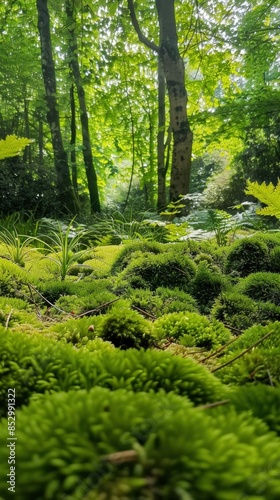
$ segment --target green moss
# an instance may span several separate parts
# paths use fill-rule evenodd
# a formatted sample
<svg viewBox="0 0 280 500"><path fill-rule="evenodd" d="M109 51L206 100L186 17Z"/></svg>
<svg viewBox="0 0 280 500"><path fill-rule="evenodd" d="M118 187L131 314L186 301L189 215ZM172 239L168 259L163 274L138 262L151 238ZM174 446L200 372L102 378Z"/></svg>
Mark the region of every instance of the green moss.
<svg viewBox="0 0 280 500"><path fill-rule="evenodd" d="M1 376L0 399L1 414L5 415L7 388L15 387L17 395L17 409L27 403L32 394L50 391L68 391L72 389L90 388L98 385L115 390L122 387L135 391L158 391L162 389L168 392L173 391L178 394L186 395L197 404L207 401L213 401L222 396L224 389L216 379L203 367L196 364L193 360L174 357L168 353L149 350L145 351L141 350L130 349L124 352L118 349L108 352L79 350L68 344L34 334L30 335L7 331L0 327L0 372Z"/></svg>
<svg viewBox="0 0 280 500"><path fill-rule="evenodd" d="M235 272L239 274L239 276L244 277L256 272L269 270L269 250L267 244L263 241L255 237L250 238L245 238L235 243L231 248L226 261L226 272L229 273Z"/></svg>
<svg viewBox="0 0 280 500"><path fill-rule="evenodd" d="M237 292L244 294L255 300L260 301L267 302L271 302L279 306L280 304L280 275L275 273L265 272L259 272L248 275L249 276L241 280L239 284L236 287Z"/></svg>
<svg viewBox="0 0 280 500"><path fill-rule="evenodd" d="M153 345L154 341L152 334L152 326L150 322L146 320L137 312L132 310L128 307L123 307L118 305L113 308L111 312L105 315L101 327L100 335L104 340L112 342L117 347L123 349L136 348L138 349L142 347L147 348Z"/></svg>
<svg viewBox="0 0 280 500"><path fill-rule="evenodd" d="M141 241L136 241L124 245L119 247L120 248L120 252L113 262L111 270L112 274L116 274L124 270L134 257L135 252L158 254L164 251L165 246L157 242Z"/></svg>
<svg viewBox="0 0 280 500"><path fill-rule="evenodd" d="M172 337L179 340L182 345L191 346L204 347L208 349L211 349L227 342L230 337L230 332L223 324L216 320L211 322L205 317L193 312L182 312L178 313L166 314L154 322L154 332L156 337L160 339Z"/></svg>
<svg viewBox="0 0 280 500"><path fill-rule="evenodd" d="M120 279L126 279L132 288L148 288L155 291L158 287L180 288L186 291L190 288L190 284L195 274L196 267L190 258L184 255L177 255L167 252L166 254L152 255L144 255L132 261L127 267L124 272L120 275Z"/></svg>
<svg viewBox="0 0 280 500"><path fill-rule="evenodd" d="M33 498L63 500L65 496L77 500L84 497L90 500L115 498L121 500L147 498L158 498L169 499L196 498L202 500L235 500L244 496L253 500L278 500L280 489L279 471L280 441L273 433L269 433L267 426L247 413L238 414L234 411L215 412L215 419L206 411L193 408L188 401L170 394L135 394L122 390L111 392L105 389L95 388L89 392L83 391L45 395L17 414L17 486L14 500L29 500ZM3 446L0 451L1 463L7 468L8 448ZM5 496L7 490L6 475L0 481L0 494ZM0 427L1 436L6 437L8 422L4 421ZM255 492L261 483L262 489Z"/></svg>

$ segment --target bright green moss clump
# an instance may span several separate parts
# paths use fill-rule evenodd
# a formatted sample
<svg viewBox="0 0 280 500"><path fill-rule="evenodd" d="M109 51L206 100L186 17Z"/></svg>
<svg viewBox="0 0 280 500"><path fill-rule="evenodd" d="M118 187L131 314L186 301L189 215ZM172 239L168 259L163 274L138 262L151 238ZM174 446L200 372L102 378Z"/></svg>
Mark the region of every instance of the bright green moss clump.
<svg viewBox="0 0 280 500"><path fill-rule="evenodd" d="M172 337L180 341L180 343L186 346L190 346L205 347L209 349L225 343L230 339L230 332L223 324L216 320L210 321L204 316L197 313L189 312L180 312L167 314L158 319L154 324L154 332L156 337L160 339Z"/></svg>
<svg viewBox="0 0 280 500"><path fill-rule="evenodd" d="M47 499L63 500L69 498L132 500L161 498L166 500L188 498L203 500L235 500L244 497L253 500L278 500L280 495L280 440L261 421L254 419L249 413L237 414L232 410L226 414L217 412L213 418L210 411L193 408L188 400L171 394L136 394L122 390L111 392L99 387L88 392L80 391L47 395L34 401L17 415L17 485L14 500ZM0 450L0 460L6 470L9 449L3 445ZM0 481L0 495L7 495L6 475ZM7 422L3 421L0 427L1 438L6 439ZM32 469L32 482L29 476Z"/></svg>
<svg viewBox="0 0 280 500"><path fill-rule="evenodd" d="M137 392L142 391L158 391L162 389L168 392L173 391L178 394L186 395L197 404L218 399L223 396L225 390L221 383L202 366L190 359L182 359L163 352L130 349L124 352L118 349L108 350L105 343L105 348L90 353L85 349L79 350L68 344L36 335L28 335L7 331L2 328L0 332L0 372L1 376L0 399L0 410L5 416L6 408L6 397L8 387L15 387L17 394L17 408L27 404L31 395L48 391L68 391L72 389L89 389L97 385L115 390L121 387Z"/></svg>

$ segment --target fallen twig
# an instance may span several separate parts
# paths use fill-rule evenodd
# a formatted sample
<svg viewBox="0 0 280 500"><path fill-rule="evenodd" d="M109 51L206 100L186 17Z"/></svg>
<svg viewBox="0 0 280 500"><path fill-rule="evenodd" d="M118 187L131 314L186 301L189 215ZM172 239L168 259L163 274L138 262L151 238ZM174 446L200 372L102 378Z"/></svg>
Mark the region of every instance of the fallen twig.
<svg viewBox="0 0 280 500"><path fill-rule="evenodd" d="M209 409L224 405L230 403L230 400L222 400L224 401L220 401L212 403L211 403L204 405L198 406L197 409L203 409L201 410Z"/></svg>
<svg viewBox="0 0 280 500"><path fill-rule="evenodd" d="M260 339L253 344L251 346L244 350L239 354L227 362L211 370L211 373L215 372L227 366L244 355L249 351L262 342L271 335L274 331L275 330L272 330L269 332Z"/></svg>
<svg viewBox="0 0 280 500"><path fill-rule="evenodd" d="M10 319L12 315L13 309L12 307L7 317L7 319L5 323L5 332L8 328L8 327L10 320Z"/></svg>

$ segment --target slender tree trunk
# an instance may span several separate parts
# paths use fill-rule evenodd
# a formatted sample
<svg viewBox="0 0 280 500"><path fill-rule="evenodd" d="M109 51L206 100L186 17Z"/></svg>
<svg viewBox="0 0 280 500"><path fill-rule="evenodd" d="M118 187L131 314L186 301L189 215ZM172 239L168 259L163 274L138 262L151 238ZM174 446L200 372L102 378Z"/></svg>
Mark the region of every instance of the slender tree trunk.
<svg viewBox="0 0 280 500"><path fill-rule="evenodd" d="M50 28L50 20L47 0L37 0L38 22L38 28L40 36L41 48L41 59L43 79L46 93L47 110L47 119L51 133L51 137L54 154L54 160L57 178L57 184L59 195L60 207L63 213L75 213L75 206L74 197L66 151L64 150L61 131L57 99L56 94L57 93L56 86L55 69L52 51Z"/></svg>
<svg viewBox="0 0 280 500"><path fill-rule="evenodd" d="M159 211L163 210L166 206L166 180L165 157L165 148L164 144L165 130L165 80L162 62L160 58L158 58L158 123L157 146L157 160L158 182L158 187L157 210Z"/></svg>
<svg viewBox="0 0 280 500"><path fill-rule="evenodd" d="M78 176L77 172L76 149L75 151L76 143L76 110L74 90L74 85L72 84L70 88L70 98L71 120L71 128L70 147L71 151L70 154L71 166L72 178L72 182L75 194L78 200Z"/></svg>
<svg viewBox="0 0 280 500"><path fill-rule="evenodd" d="M30 138L30 133L29 114L29 103L26 97L25 92L25 88L24 90L24 119L25 129L24 133L25 137ZM26 163L28 162L30 168L32 160L32 155L31 148L30 146L27 148L25 148L24 154L23 158Z"/></svg>
<svg viewBox="0 0 280 500"><path fill-rule="evenodd" d="M44 132L43 127L43 120L42 116L39 116L38 121L38 138L39 156L39 167L42 168L44 163L43 146L43 136Z"/></svg>
<svg viewBox="0 0 280 500"><path fill-rule="evenodd" d="M192 142L192 134L188 121L186 108L187 104L187 94L185 86L185 71L184 62L179 53L177 36L174 4L174 0L156 0L156 4L158 15L160 30L160 58L163 65L166 83L168 92L170 108L170 120L173 136L173 146L170 187L170 201L177 201L180 194L187 194L189 189L191 164Z"/></svg>
<svg viewBox="0 0 280 500"><path fill-rule="evenodd" d="M94 166L93 161L89 129L87 108L86 104L85 93L80 72L78 56L78 49L75 28L76 24L74 19L73 4L72 0L67 0L66 5L66 12L68 20L69 32L70 37L69 44L69 66L75 82L79 102L80 112L80 118L82 130L83 146L83 154L90 199L91 212L93 213L101 211L97 181L97 177Z"/></svg>
<svg viewBox="0 0 280 500"><path fill-rule="evenodd" d="M170 201L177 201L181 194L187 194L189 189L191 163L192 143L192 136L187 116L187 94L185 86L185 73L184 62L179 53L176 26L174 0L155 0L158 17L160 32L160 41L159 46L147 38L142 31L140 27L135 13L134 0L127 0L129 10L132 23L140 41L152 50L157 53L162 64L168 92L170 112L170 122L173 138L173 145L170 188ZM160 173L159 184L160 199L159 204L161 204L164 196L162 160L162 155L158 160L158 172ZM162 149L162 138L158 139L158 149L160 143Z"/></svg>

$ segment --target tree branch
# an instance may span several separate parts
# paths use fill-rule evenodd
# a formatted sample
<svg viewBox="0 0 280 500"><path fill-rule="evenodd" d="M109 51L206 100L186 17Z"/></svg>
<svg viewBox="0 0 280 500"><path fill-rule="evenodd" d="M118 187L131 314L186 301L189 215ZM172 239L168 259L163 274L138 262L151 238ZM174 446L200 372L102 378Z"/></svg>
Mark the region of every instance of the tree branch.
<svg viewBox="0 0 280 500"><path fill-rule="evenodd" d="M138 20L137 21L134 5L134 1L132 0L127 0L128 4L128 8L130 13L131 20L134 28L138 36L139 40L149 48L159 54L160 52L160 47L158 46L153 42L148 39L142 32L139 25Z"/></svg>

